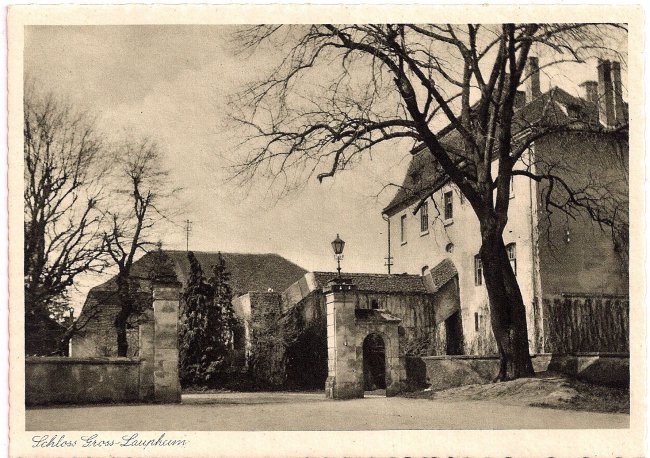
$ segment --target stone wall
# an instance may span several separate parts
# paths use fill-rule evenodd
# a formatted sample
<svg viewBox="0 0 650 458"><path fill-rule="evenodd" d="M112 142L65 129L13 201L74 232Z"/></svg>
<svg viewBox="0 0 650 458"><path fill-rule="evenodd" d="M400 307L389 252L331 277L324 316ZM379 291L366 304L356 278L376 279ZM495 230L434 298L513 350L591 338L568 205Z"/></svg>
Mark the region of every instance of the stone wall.
<svg viewBox="0 0 650 458"><path fill-rule="evenodd" d="M181 396L178 368L178 338L177 333L179 306L179 284L155 283L153 290L153 309L146 310L141 317L142 322L134 332L138 342L139 358L97 357L92 358L66 357L39 357L27 358L25 370L26 386L26 405L70 403L84 404L89 403L151 401L167 403L180 402Z"/></svg>
<svg viewBox="0 0 650 458"><path fill-rule="evenodd" d="M629 387L630 378L629 355L622 353L579 353L571 355L553 355L548 368L550 370L566 374L581 380L598 384L620 387Z"/></svg>
<svg viewBox="0 0 650 458"><path fill-rule="evenodd" d="M139 360L124 358L79 358L57 357L27 357L25 368L25 395L26 405L40 405L74 403L74 404L135 402L140 400L140 377L141 365Z"/></svg>
<svg viewBox="0 0 650 458"><path fill-rule="evenodd" d="M543 301L544 317L545 351L557 354L566 354L580 352L629 352L629 301L627 297L607 296L588 296L556 295L554 296L545 296Z"/></svg>
<svg viewBox="0 0 650 458"><path fill-rule="evenodd" d="M456 356L407 357L405 363L408 385L414 389L429 387L434 391L465 385L491 383L499 371L499 359L496 355L491 357L467 355ZM569 355L536 354L531 356L535 372L552 371L592 383L622 387L629 386L629 355L625 354L600 353L578 353Z"/></svg>

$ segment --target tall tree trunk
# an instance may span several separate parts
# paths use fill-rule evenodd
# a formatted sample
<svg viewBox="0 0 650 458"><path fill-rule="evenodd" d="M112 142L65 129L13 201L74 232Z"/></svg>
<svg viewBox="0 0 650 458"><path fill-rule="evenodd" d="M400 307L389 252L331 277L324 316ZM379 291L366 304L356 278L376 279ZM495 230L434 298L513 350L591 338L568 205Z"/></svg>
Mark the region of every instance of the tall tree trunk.
<svg viewBox="0 0 650 458"><path fill-rule="evenodd" d="M125 315L121 309L116 318L115 323L117 338L117 356L126 357L128 352L128 345L126 327L127 325L128 315Z"/></svg>
<svg viewBox="0 0 650 458"><path fill-rule="evenodd" d="M119 301L120 309L115 319L114 324L116 329L117 339L117 356L126 357L128 352L127 329L127 323L129 318L134 311L133 298L130 289L130 284L128 276L122 274L118 274L117 279L117 294Z"/></svg>
<svg viewBox="0 0 650 458"><path fill-rule="evenodd" d="M500 357L500 370L495 380L501 381L534 375L532 363L529 352L529 347L525 308L520 290L508 258L503 239L497 228L483 231L480 255L483 266L483 273L490 303L491 325L496 341Z"/></svg>

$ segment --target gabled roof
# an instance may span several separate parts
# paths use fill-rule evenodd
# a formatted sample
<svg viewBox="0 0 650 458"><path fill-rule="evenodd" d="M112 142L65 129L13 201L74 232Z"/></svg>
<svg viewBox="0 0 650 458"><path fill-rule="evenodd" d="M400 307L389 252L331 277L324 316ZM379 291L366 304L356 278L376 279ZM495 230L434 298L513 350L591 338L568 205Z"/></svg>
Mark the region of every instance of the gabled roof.
<svg viewBox="0 0 650 458"><path fill-rule="evenodd" d="M304 275L308 271L277 254L222 253L227 270L231 273L230 285L234 296L244 294L250 291L266 292L270 289L277 291L282 291ZM171 251L165 251L174 262L177 268L178 279L184 284L189 275L189 260L185 251ZM212 266L217 264L218 252L204 252L194 251L194 254L201 265L205 275L209 278L212 274Z"/></svg>
<svg viewBox="0 0 650 458"><path fill-rule="evenodd" d="M222 253L227 269L231 273L230 282L234 297L252 291L266 291L270 288L276 291L282 291L303 276L307 271L301 267L276 254L258 254ZM151 277L154 269L159 276L162 272L172 276L184 286L188 280L190 267L187 252L178 250L163 250L159 252L147 253L135 262L132 267L132 276L144 280L140 284L140 294L144 297L148 295L150 287L148 281ZM90 299L104 305L117 304L117 297L114 293L117 289L116 278L114 277L93 288L89 291L86 303ZM205 276L209 278L212 274L212 266L217 264L218 252L207 252L193 251L202 268Z"/></svg>
<svg viewBox="0 0 650 458"><path fill-rule="evenodd" d="M428 289L429 292L434 293L438 291L443 286L453 278L458 275L457 270L451 259L445 258L435 266L429 270L429 272L423 276L423 280Z"/></svg>
<svg viewBox="0 0 650 458"><path fill-rule="evenodd" d="M563 125L578 120L587 124L593 124L598 122L598 108L595 104L574 96L560 88L554 87L515 111L513 122L513 136L524 131L532 125ZM383 213L392 215L423 198L428 194L439 189L448 182L448 178L438 163L434 160L424 145L419 145L413 152L413 156L402 184L388 205L384 208ZM464 146L461 134L449 125L440 131L440 142L450 153L452 157L456 156L458 160L462 159Z"/></svg>
<svg viewBox="0 0 650 458"><path fill-rule="evenodd" d="M386 293L412 293L423 294L428 292L421 276L417 275L401 274L383 274L361 273L343 273L343 277L351 279L357 290L363 292ZM336 272L313 272L317 284L319 288L326 287L329 281L334 279L338 276Z"/></svg>

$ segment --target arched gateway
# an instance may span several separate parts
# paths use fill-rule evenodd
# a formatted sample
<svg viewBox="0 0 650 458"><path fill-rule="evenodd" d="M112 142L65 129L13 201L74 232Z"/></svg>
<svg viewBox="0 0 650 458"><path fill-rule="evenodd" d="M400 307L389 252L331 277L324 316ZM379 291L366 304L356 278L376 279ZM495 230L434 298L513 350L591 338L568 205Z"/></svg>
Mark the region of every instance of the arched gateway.
<svg viewBox="0 0 650 458"><path fill-rule="evenodd" d="M349 280L337 279L329 284L326 290L327 318L328 376L326 383L326 397L336 399L363 398L365 388L372 389L385 388L387 397L397 394L405 377L404 365L399 356L398 324L401 320L380 309L356 309L356 291Z"/></svg>
<svg viewBox="0 0 650 458"><path fill-rule="evenodd" d="M380 334L372 333L363 340L363 356L364 390L369 391L386 388L386 354L384 341Z"/></svg>

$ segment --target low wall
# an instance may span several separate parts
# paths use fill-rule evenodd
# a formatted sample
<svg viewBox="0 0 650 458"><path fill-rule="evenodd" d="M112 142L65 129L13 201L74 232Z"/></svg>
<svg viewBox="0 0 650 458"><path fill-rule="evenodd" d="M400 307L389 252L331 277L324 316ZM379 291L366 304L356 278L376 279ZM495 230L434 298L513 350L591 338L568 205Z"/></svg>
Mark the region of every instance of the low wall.
<svg viewBox="0 0 650 458"><path fill-rule="evenodd" d="M598 384L620 387L629 387L630 379L629 355L624 353L581 353L572 355L554 355L549 366L549 370L566 374L585 381Z"/></svg>
<svg viewBox="0 0 650 458"><path fill-rule="evenodd" d="M109 402L113 403L126 402L135 402L140 400L140 361L127 358L79 358L57 357L27 357L25 368L25 397L26 405L40 405L69 403L80 404Z"/></svg>
<svg viewBox="0 0 650 458"><path fill-rule="evenodd" d="M499 372L499 356L477 356L469 355L449 356L413 357L407 357L405 365L407 374L408 384L413 387L429 386L434 391L465 385L490 383ZM535 372L550 370L593 383L618 386L629 386L629 356L625 354L590 353L586 354L562 355L540 354L531 356Z"/></svg>

